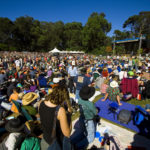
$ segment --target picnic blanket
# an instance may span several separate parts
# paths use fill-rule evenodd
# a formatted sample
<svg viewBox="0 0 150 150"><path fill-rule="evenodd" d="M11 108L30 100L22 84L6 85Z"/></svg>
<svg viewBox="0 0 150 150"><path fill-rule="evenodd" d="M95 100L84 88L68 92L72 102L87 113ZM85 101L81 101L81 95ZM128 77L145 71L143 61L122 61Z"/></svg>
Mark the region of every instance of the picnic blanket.
<svg viewBox="0 0 150 150"><path fill-rule="evenodd" d="M110 104L113 102L108 99L107 100L103 102L104 101L100 101L104 98L102 98L96 102L95 105L97 107L101 110L100 111L98 114L100 117L104 118L113 122L127 128L132 130L138 133L140 132L138 127L135 125L134 124L132 120L127 124L123 124L118 121L117 119L117 115L116 113L115 118L113 113L111 113L109 115L109 109L108 111L109 105ZM122 106L119 106L119 109L117 113L120 113L119 112L120 110L125 109L130 111L134 111L135 109L135 105L130 104L125 102L121 102L122 104Z"/></svg>

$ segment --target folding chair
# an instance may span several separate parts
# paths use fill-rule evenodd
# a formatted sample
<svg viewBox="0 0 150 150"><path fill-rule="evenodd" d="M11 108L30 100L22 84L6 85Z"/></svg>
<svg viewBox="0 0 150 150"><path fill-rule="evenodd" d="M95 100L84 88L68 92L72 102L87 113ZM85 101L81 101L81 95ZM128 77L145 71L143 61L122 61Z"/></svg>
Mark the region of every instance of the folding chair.
<svg viewBox="0 0 150 150"><path fill-rule="evenodd" d="M33 119L29 114L21 105L19 102L12 100L12 101L15 105L20 113L28 120L33 120Z"/></svg>

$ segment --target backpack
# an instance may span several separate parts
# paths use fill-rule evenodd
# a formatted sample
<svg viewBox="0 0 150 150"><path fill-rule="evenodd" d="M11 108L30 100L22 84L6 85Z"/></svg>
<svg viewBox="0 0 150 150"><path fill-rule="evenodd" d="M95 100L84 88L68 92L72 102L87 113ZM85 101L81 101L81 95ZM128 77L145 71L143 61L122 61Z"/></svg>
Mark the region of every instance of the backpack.
<svg viewBox="0 0 150 150"><path fill-rule="evenodd" d="M22 142L21 149L19 150L40 150L41 149L40 146L40 139L39 139L35 137L26 137L24 141Z"/></svg>
<svg viewBox="0 0 150 150"><path fill-rule="evenodd" d="M140 106L136 106L134 118L134 124L136 125L140 125L142 121L146 118L147 115L148 117L148 112L144 111L146 110Z"/></svg>
<svg viewBox="0 0 150 150"><path fill-rule="evenodd" d="M120 123L127 124L131 121L131 112L127 110L123 109L122 109L117 116L117 119Z"/></svg>

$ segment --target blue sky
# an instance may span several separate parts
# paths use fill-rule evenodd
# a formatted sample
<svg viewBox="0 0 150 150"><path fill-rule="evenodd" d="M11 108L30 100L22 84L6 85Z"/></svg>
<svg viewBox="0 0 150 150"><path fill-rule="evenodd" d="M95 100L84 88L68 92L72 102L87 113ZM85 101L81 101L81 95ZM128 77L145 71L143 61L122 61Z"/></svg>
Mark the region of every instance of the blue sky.
<svg viewBox="0 0 150 150"><path fill-rule="evenodd" d="M7 17L12 20L14 20L18 17L27 15L32 17L41 21L50 21L55 22L60 20L64 22L64 23L76 21L77 22L83 22L83 26L92 12L97 12L99 13L104 12L106 15L106 19L110 22L112 23L112 29L108 34L108 35L112 35L114 30L116 29L123 30L122 26L125 20L130 16L137 14L141 11L150 11L150 0L98 0L0 0L0 17Z"/></svg>

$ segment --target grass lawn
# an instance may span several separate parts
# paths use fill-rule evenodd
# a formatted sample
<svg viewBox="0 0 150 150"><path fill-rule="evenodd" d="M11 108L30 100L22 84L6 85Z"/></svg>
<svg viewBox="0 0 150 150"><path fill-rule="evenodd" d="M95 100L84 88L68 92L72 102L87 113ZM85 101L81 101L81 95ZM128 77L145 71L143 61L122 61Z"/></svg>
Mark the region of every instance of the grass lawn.
<svg viewBox="0 0 150 150"><path fill-rule="evenodd" d="M141 100L132 99L129 101L127 102L134 105L139 105L144 108L146 104L150 104L150 99L143 100L139 101Z"/></svg>

